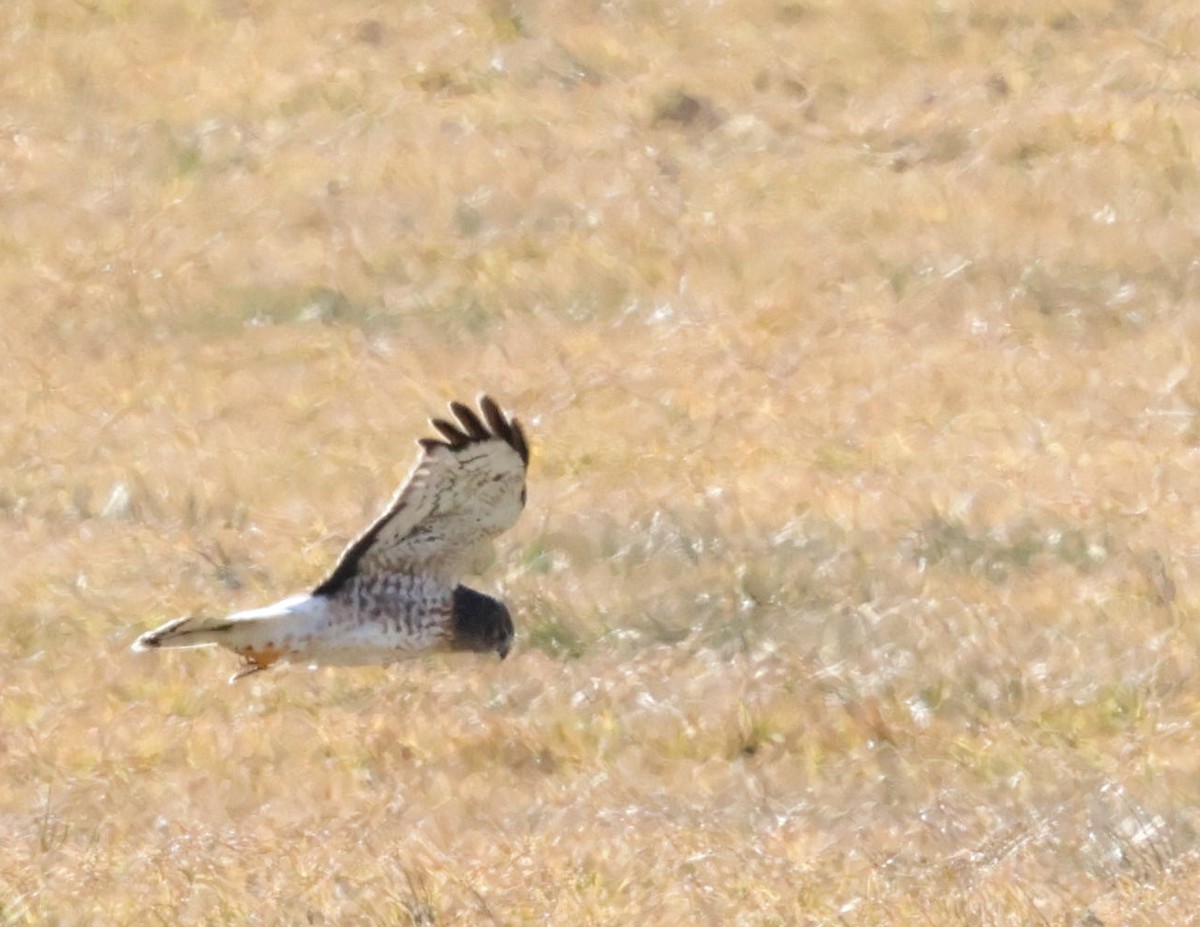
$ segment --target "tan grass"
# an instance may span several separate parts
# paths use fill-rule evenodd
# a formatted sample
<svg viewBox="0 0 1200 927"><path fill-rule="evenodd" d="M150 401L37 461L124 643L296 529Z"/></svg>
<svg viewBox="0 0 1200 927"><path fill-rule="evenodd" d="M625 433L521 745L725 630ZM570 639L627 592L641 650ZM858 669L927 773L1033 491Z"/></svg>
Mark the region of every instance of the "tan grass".
<svg viewBox="0 0 1200 927"><path fill-rule="evenodd" d="M13 2L0 6L0 299L0 540L0 924L1100 925L1193 923L1200 908L1200 748L1195 607L1200 597L1197 258L1200 16L1186 3L673 2L396 4L261 0ZM503 594L519 618L519 645L508 661L434 660L383 670L284 671L227 687L228 654L130 655L130 639L164 617L258 604L312 584L403 475L427 414L486 387L525 418L536 442L529 508L479 586Z"/></svg>

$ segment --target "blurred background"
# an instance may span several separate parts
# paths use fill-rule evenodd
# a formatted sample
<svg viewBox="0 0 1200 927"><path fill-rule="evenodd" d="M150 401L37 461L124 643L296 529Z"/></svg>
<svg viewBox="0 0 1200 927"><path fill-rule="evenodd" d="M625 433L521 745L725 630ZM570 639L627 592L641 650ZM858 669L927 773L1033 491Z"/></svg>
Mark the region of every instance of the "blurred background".
<svg viewBox="0 0 1200 927"><path fill-rule="evenodd" d="M1 924L1123 924L1191 924L1200 898L1195 559L1200 548L1200 382L1192 356L1200 323L1199 14L1184 2L521 0L290 0L13 0L0 8L0 901ZM519 635L508 661L440 657L382 669L281 670L226 686L237 660L224 652L130 655L134 636L176 614L232 612L314 586L411 465L429 416L484 390L522 418L534 444L528 509L476 586L509 602Z"/></svg>

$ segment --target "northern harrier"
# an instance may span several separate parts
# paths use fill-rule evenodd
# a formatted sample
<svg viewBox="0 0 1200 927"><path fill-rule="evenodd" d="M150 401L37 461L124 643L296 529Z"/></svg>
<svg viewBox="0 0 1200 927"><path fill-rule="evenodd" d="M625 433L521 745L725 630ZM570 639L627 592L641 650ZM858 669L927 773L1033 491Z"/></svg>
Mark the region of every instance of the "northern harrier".
<svg viewBox="0 0 1200 927"><path fill-rule="evenodd" d="M456 421L430 420L441 437L420 439L422 454L382 515L346 548L330 575L309 594L293 596L272 605L219 618L182 617L140 636L133 646L135 650L221 645L241 655L244 665L231 681L281 662L300 662L317 665L385 664L428 651L498 652L502 659L512 646L513 625L507 608L499 601L458 583L480 547L514 524L524 506L529 449L519 421L505 414L489 396L479 398L479 414L461 402L449 404Z"/></svg>

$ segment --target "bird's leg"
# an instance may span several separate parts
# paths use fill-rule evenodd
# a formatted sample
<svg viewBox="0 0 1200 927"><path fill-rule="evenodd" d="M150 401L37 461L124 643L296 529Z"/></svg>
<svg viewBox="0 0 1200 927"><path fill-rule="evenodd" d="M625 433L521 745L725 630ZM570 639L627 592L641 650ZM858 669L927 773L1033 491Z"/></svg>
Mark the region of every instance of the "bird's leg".
<svg viewBox="0 0 1200 927"><path fill-rule="evenodd" d="M278 658L279 653L241 653L243 664L239 670L231 676L229 681L231 684L245 677L268 669Z"/></svg>

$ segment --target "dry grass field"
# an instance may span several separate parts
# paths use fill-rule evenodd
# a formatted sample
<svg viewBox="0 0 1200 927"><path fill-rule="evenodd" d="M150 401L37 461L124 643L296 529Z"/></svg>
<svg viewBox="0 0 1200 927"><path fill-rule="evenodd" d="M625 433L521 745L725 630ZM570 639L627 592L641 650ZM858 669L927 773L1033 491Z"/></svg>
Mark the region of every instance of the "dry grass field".
<svg viewBox="0 0 1200 927"><path fill-rule="evenodd" d="M725 0L398 0L7 0L0 21L0 925L1066 925L1186 925L1200 918L1200 367L1200 16L1194 3L1147 0ZM226 652L129 653L135 634L179 613L234 611L311 587L404 475L429 415L486 388L525 420L535 445L528 509L476 586L508 600L519 634L509 659L436 658L380 669L284 669L226 685L237 660Z"/></svg>

